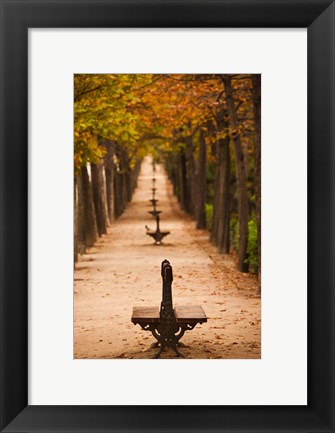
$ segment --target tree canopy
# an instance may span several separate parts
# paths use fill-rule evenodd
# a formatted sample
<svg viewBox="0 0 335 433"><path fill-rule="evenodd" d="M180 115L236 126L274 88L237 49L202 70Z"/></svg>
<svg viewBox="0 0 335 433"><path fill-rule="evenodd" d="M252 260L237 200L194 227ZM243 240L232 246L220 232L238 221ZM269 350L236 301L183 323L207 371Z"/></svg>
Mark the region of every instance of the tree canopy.
<svg viewBox="0 0 335 433"><path fill-rule="evenodd" d="M240 270L247 271L250 262L250 239L249 232L254 226L250 223L257 219L258 245L258 267L260 263L260 76L241 74L75 74L74 79L74 165L77 176L89 163L93 165L102 164L109 154L109 164L114 157L119 171L131 169L148 152L164 160L176 194L183 209L195 217L199 228L205 224L205 213L212 205L213 211L209 218L212 242L218 245L220 252L229 252L232 224L235 217L235 240ZM112 152L106 143L114 143Z"/></svg>

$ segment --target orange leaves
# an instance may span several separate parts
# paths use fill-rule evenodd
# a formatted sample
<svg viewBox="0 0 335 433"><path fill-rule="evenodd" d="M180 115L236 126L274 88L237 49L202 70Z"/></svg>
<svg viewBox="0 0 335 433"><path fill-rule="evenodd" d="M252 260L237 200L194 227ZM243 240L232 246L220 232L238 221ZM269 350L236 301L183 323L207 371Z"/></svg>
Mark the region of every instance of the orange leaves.
<svg viewBox="0 0 335 433"><path fill-rule="evenodd" d="M148 145L153 141L148 137L154 137L156 145L162 146L165 150L169 147L166 143L180 139L192 134L201 126L208 142L223 138L230 132L223 128L223 113L226 108L223 75L212 74L77 74L74 77L74 132L75 152L81 152L75 156L75 165L85 164L96 158L99 151L98 143L92 144L97 137L116 141L132 154L143 154ZM242 135L253 128L251 91L253 86L251 76L233 75L232 82L237 113L241 121L235 133ZM217 124L217 128L210 131L203 126L214 120Z"/></svg>
<svg viewBox="0 0 335 433"><path fill-rule="evenodd" d="M217 102L209 95L208 84L205 80L199 80L197 75L168 74L163 76L153 84L149 91L142 94L142 100L147 111L150 111L150 116L146 118L148 129L154 123L161 128L164 135L171 135L171 130L183 128L185 129L185 125L190 125L193 129L199 126L211 115L210 110L211 104ZM213 94L213 82L211 88ZM222 87L221 83L218 84Z"/></svg>

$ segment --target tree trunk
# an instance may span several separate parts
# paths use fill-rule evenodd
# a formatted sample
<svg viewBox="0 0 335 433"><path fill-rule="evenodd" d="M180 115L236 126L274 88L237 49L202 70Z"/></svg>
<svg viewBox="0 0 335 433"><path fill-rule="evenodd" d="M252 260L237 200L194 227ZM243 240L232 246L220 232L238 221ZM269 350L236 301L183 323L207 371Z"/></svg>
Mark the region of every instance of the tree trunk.
<svg viewBox="0 0 335 433"><path fill-rule="evenodd" d="M131 182L130 189L131 187L130 195L130 199L131 201L135 188L136 190L137 184L137 180L140 168L141 163L139 159L137 159L134 167L132 171L131 169Z"/></svg>
<svg viewBox="0 0 335 433"><path fill-rule="evenodd" d="M179 160L180 162L179 154L175 154L177 155L173 155L171 162L172 168L172 179L174 179L174 183L175 182L173 190L179 202L180 202L180 177Z"/></svg>
<svg viewBox="0 0 335 433"><path fill-rule="evenodd" d="M195 217L195 196L196 192L195 173L195 164L193 152L193 138L194 137L190 136L186 138L186 180L187 178L186 210L191 216Z"/></svg>
<svg viewBox="0 0 335 433"><path fill-rule="evenodd" d="M114 158L114 144L110 141L105 141L105 146L107 150L104 160L105 169L106 185L106 193L107 209L109 221L111 223L115 220L114 201L114 175L115 171Z"/></svg>
<svg viewBox="0 0 335 433"><path fill-rule="evenodd" d="M260 280L261 274L261 76L262 75L258 74L253 77L254 97L254 136L255 158L255 187L256 209L257 239L258 259L258 275Z"/></svg>
<svg viewBox="0 0 335 433"><path fill-rule="evenodd" d="M115 199L114 202L116 217L118 218L123 212L126 206L127 200L127 189L124 162L124 150L118 146L116 148L116 153L118 162L118 166L115 172L115 176L114 195Z"/></svg>
<svg viewBox="0 0 335 433"><path fill-rule="evenodd" d="M78 179L78 211L83 214L79 217L82 221L79 226L81 229L81 234L79 229L78 232L78 240L82 240L86 248L93 246L97 239L97 227L94 207L93 200L91 184L89 178L87 168L86 166L81 168L81 175Z"/></svg>
<svg viewBox="0 0 335 433"><path fill-rule="evenodd" d="M137 185L137 180L140 169L141 161L137 160L133 169L130 168L130 159L126 151L120 147L115 146L115 154L117 157L117 166L114 165L114 212L115 218L118 218L123 212L129 202L131 201L134 190Z"/></svg>
<svg viewBox="0 0 335 433"><path fill-rule="evenodd" d="M142 160L138 159L136 165L136 169L135 178L133 184L133 189L132 194L133 194L138 185L138 179L141 168Z"/></svg>
<svg viewBox="0 0 335 433"><path fill-rule="evenodd" d="M243 149L239 133L237 130L238 126L237 115L233 97L233 93L231 81L231 77L225 75L223 79L224 80L226 99L230 126L232 131L232 137L234 145L234 149L236 166L237 188L239 232L238 269L242 272L248 272L248 265L247 261L248 257L247 251L248 233L248 219L249 215L248 206L247 181L245 162Z"/></svg>
<svg viewBox="0 0 335 433"><path fill-rule="evenodd" d="M126 170L126 204L128 204L131 200L132 196L132 192L133 180L132 178L133 174L129 167L127 167Z"/></svg>
<svg viewBox="0 0 335 433"><path fill-rule="evenodd" d="M84 254L86 251L85 228L85 217L84 198L84 194L83 175L82 174L79 176L77 176L77 182L76 180L77 188L77 217L76 221L77 227L77 249L79 254Z"/></svg>
<svg viewBox="0 0 335 433"><path fill-rule="evenodd" d="M102 175L103 193L104 214L105 215L106 225L107 228L110 224L108 213L107 195L107 191L106 176L105 167L103 163L102 165L101 171Z"/></svg>
<svg viewBox="0 0 335 433"><path fill-rule="evenodd" d="M202 131L201 130L199 140L199 156L198 160L197 181L196 207L196 227L199 229L204 229L206 226L206 213L205 208L207 193L207 148L205 139Z"/></svg>
<svg viewBox="0 0 335 433"><path fill-rule="evenodd" d="M231 185L230 158L229 138L228 138L218 140L215 145L216 149L215 153L216 159L215 181L215 185L213 211L212 232L211 240L214 245L218 246L218 251L221 253L229 253L230 247L230 199L231 195L230 191Z"/></svg>
<svg viewBox="0 0 335 433"><path fill-rule="evenodd" d="M73 202L74 209L74 219L73 223L74 227L74 263L76 263L78 259L78 203L77 196L78 198L77 185L77 180L75 175L74 180L74 204Z"/></svg>
<svg viewBox="0 0 335 433"><path fill-rule="evenodd" d="M220 151L220 145L218 139L212 147L212 153L215 158L214 188L213 207L213 212L212 219L210 240L214 246L218 246L218 233L219 219L220 197L220 174L221 170Z"/></svg>
<svg viewBox="0 0 335 433"><path fill-rule="evenodd" d="M220 174L220 188L219 216L218 239L218 251L221 253L228 254L230 249L230 191L231 185L230 150L229 137L220 140L220 163L221 167Z"/></svg>
<svg viewBox="0 0 335 433"><path fill-rule="evenodd" d="M128 156L125 150L121 149L120 155L120 159L122 180L122 212L123 212L127 205L130 199L130 174L128 160Z"/></svg>
<svg viewBox="0 0 335 433"><path fill-rule="evenodd" d="M105 200L104 187L104 183L102 171L102 164L95 164L91 163L92 188L94 205L96 217L98 231L99 237L107 233L107 216L105 212L106 207Z"/></svg>
<svg viewBox="0 0 335 433"><path fill-rule="evenodd" d="M179 162L180 168L179 166L180 192L180 201L181 209L183 210L187 210L187 191L186 170L186 161L185 154L184 150L182 150L179 155L179 159L180 163Z"/></svg>
<svg viewBox="0 0 335 433"><path fill-rule="evenodd" d="M177 188L178 178L176 174L177 170L176 171L177 165L177 161L174 155L175 154L169 153L171 154L168 154L165 160L165 168L169 179L172 185L173 189L173 193L179 200Z"/></svg>
<svg viewBox="0 0 335 433"><path fill-rule="evenodd" d="M123 200L122 189L122 176L118 169L114 173L114 204L115 218L117 218L122 214L123 210L123 206L122 198Z"/></svg>

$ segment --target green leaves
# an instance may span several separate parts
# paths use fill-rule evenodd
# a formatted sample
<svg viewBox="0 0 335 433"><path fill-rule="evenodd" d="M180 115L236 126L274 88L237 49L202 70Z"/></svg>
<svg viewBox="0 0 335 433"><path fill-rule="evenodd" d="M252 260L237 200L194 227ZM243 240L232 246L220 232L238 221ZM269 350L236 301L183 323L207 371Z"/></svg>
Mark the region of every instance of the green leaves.
<svg viewBox="0 0 335 433"><path fill-rule="evenodd" d="M100 140L111 140L125 148L132 157L143 155L154 144L164 152L174 151L177 146L182 146L185 138L195 133L199 128L203 129L206 141L210 145L232 133L242 135L252 129L252 120L250 120L250 79L243 76L236 76L235 83L238 113L245 120L240 123L238 131L230 131L222 126L222 114L225 109L225 92L222 76L213 74L166 74L162 75L142 74L74 74L74 160L76 171L90 162L96 162L104 156L104 148L99 145ZM209 130L205 125L212 122L217 123L217 128Z"/></svg>
<svg viewBox="0 0 335 433"><path fill-rule="evenodd" d="M116 141L126 147L133 145L139 137L138 128L138 114L128 110L128 106L139 100L131 91L148 82L150 76L122 74L118 75L75 74L74 79L74 163L77 171L83 166L90 162L97 163L104 156L105 150L98 142L104 139Z"/></svg>

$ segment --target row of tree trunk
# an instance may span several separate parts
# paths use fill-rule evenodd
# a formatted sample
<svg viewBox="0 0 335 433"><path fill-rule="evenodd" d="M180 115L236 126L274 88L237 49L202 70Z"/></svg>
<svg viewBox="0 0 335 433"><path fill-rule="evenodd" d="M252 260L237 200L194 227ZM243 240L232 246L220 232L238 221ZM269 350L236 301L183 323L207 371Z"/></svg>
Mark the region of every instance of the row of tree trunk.
<svg viewBox="0 0 335 433"><path fill-rule="evenodd" d="M212 152L215 160L214 177L214 186L213 209L210 238L211 242L218 247L218 251L221 253L229 253L230 249L230 220L232 207L231 188L231 167L230 144L230 140L229 136L224 137L226 138L218 139L212 147ZM224 118L220 116L217 119L217 128L220 129L224 127Z"/></svg>
<svg viewBox="0 0 335 433"><path fill-rule="evenodd" d="M248 272L248 225L251 214L250 197L255 196L255 213L257 228L258 269L259 277L261 270L261 79L260 75L254 75L253 82L254 131L252 136L254 153L254 169L251 175L253 180L252 185L248 190L248 176L247 157L239 130L239 122L233 88L231 81L231 76L221 76L224 83L226 105L215 115L215 120L204 129L210 135L220 137L214 141L211 148L207 150L204 134L202 130L187 137L178 139L180 152L168 155L166 163L167 171L182 209L192 216L196 221L197 228L205 228L206 224L205 204L208 193L208 185L207 154L209 150L214 160L214 190L212 199L213 209L210 238L211 242L217 247L220 253L230 253L230 224L232 211L237 214L239 232L238 243L238 269L242 272ZM217 134L225 131L225 134Z"/></svg>
<svg viewBox="0 0 335 433"><path fill-rule="evenodd" d="M194 134L190 135L182 140L184 145L177 154L173 153L169 154L166 161L167 174L173 185L174 193L177 197L182 209L193 217L196 221L197 228L202 229L206 227L206 216L205 207L207 196L207 147L203 132L201 130Z"/></svg>
<svg viewBox="0 0 335 433"><path fill-rule="evenodd" d="M105 141L101 144L106 148L106 153L103 161L99 164L89 164L81 168L81 172L75 177L74 184L74 261L76 262L78 258L78 254L82 254L86 252L86 248L93 246L99 237L107 233L107 227L117 218L121 215L132 197L132 195L137 183L137 179L140 167L139 159L131 169L130 164L130 159L125 149L118 146L115 142L109 141Z"/></svg>

